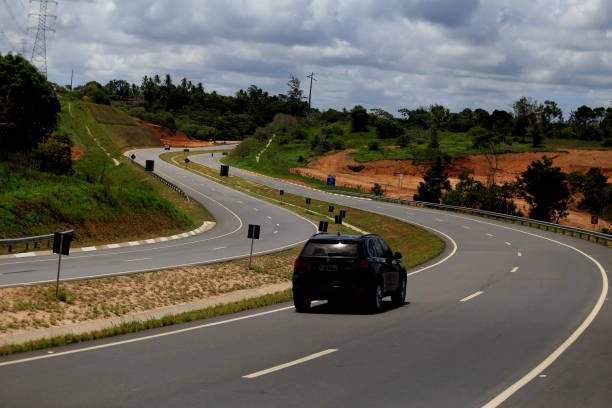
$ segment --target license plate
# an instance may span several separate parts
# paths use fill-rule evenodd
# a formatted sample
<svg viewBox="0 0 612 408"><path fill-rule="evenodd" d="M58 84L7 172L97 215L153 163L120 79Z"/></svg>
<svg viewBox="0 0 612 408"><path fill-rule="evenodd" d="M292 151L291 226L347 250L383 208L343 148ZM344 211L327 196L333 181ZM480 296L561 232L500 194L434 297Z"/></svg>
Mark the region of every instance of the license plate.
<svg viewBox="0 0 612 408"><path fill-rule="evenodd" d="M338 266L336 265L330 265L324 264L326 265L319 265L319 270L322 271L336 271L338 270Z"/></svg>

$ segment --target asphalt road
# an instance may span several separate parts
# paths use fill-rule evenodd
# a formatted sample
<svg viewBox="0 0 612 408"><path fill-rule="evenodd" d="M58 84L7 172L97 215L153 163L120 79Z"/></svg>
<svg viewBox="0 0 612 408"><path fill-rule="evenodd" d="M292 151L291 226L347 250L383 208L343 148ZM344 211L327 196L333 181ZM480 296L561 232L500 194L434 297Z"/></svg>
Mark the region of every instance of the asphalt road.
<svg viewBox="0 0 612 408"><path fill-rule="evenodd" d="M261 224L260 239L254 243L254 254L269 253L301 244L316 231L316 226L309 221L291 212L208 180L166 163L157 157L161 149L137 150L137 161L144 164L146 159L155 159L155 172L181 186L195 199L204 205L215 219L216 225L213 229L199 235L177 240L147 245L76 253L62 258L61 276L62 280L123 274L190 265L216 262L249 255L251 242L247 237L248 224ZM55 281L58 261L57 254L27 258L0 258L0 287Z"/></svg>
<svg viewBox="0 0 612 408"><path fill-rule="evenodd" d="M482 406L527 407L608 407L612 402L612 313L609 309L607 271L612 264L612 251L608 248L565 236L470 216L325 194L289 184L272 184L287 191L388 215L429 228L440 235L448 244L440 258L410 272L407 295L409 304L374 315L360 314L350 309L334 309L323 303L314 307L312 313L298 314L287 304L205 321L52 350L0 358L0 406L162 406L166 407L205 406L226 407L249 406L357 406L463 407ZM210 161L206 156L193 156L195 161ZM279 182L263 178L265 184Z"/></svg>

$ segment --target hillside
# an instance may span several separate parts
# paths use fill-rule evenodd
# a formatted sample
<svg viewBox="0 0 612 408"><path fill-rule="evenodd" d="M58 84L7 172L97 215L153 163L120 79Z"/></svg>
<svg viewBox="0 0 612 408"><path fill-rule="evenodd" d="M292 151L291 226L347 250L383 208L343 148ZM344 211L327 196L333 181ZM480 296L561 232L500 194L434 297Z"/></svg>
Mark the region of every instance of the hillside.
<svg viewBox="0 0 612 408"><path fill-rule="evenodd" d="M351 132L351 123L347 120L330 123L321 120L300 122L279 116L268 127L258 129L254 137L246 139L226 161L232 165L278 177L291 179L325 188L327 174L335 174L338 188L370 192L375 184L381 185L387 195L412 199L434 157L440 155L449 157L451 161L447 168L453 186L457 185L459 173L463 170L473 170L473 179L486 184L489 173L489 168L486 158L474 144L473 134L468 132L438 131L436 135L438 148L431 148L431 131L416 127L406 127L403 134L394 138L382 139L374 126L368 126L363 132ZM546 155L565 173L577 172L587 175L592 168L598 168L606 178L612 177L612 150L606 140L589 140L544 138L537 148L527 139L507 137L499 146L499 161L495 179L497 184L512 182L534 161ZM570 206L570 216L561 222L590 229L590 213L578 210L577 205L582 198L581 194L576 194ZM527 204L515 197L518 211L524 214L530 212ZM610 223L602 219L601 228L611 228ZM400 187L400 174L404 175ZM271 140L269 147L264 151L265 146ZM259 161L255 158L262 152Z"/></svg>
<svg viewBox="0 0 612 408"><path fill-rule="evenodd" d="M135 145L161 145L160 139L139 132L142 128L127 115L81 101L69 101L63 100L59 128L55 133L61 140L70 140L73 145L73 175L60 175L35 170L22 161L0 162L0 237L7 238L46 234L56 231L75 229L75 245L85 245L170 235L195 228L204 220L210 218L206 211L193 201L188 202L145 172L135 167L121 156L120 150Z"/></svg>

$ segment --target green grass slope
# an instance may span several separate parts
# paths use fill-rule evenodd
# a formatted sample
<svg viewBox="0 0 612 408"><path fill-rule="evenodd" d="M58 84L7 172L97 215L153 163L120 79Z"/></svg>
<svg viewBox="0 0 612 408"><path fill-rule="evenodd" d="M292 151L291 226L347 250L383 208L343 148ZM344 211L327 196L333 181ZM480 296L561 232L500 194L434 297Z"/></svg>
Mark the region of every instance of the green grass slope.
<svg viewBox="0 0 612 408"><path fill-rule="evenodd" d="M118 148L123 144L104 125L97 122L90 116L88 104L80 101L63 101L58 132L68 135L77 147L84 150L84 155L73 164L74 175L57 175L34 170L25 163L16 161L0 162L0 239L45 234L61 230L74 229L76 245L83 245L168 235L195 228L211 216L192 200L188 203L180 196L122 157ZM116 166L110 157L118 159L121 165ZM107 156L101 147L107 151L111 157ZM4 252L7 248L0 248Z"/></svg>

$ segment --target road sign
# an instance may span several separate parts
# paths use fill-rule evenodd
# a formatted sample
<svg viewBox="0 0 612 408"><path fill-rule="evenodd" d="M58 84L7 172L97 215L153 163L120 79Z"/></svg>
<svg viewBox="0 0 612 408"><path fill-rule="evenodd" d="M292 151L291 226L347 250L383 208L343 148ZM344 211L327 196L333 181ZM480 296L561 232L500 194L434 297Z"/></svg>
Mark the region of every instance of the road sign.
<svg viewBox="0 0 612 408"><path fill-rule="evenodd" d="M342 216L338 215L335 215L335 224L337 224L341 225L342 223Z"/></svg>
<svg viewBox="0 0 612 408"><path fill-rule="evenodd" d="M333 187L335 186L336 176L336 175L331 174L327 176L327 186Z"/></svg>
<svg viewBox="0 0 612 408"><path fill-rule="evenodd" d="M146 163L145 170L148 171L152 172L154 169L154 160L146 160Z"/></svg>
<svg viewBox="0 0 612 408"><path fill-rule="evenodd" d="M328 222L324 221L320 221L318 231L321 232L327 232L328 228Z"/></svg>
<svg viewBox="0 0 612 408"><path fill-rule="evenodd" d="M328 208L328 212L330 212L330 213L334 212L334 206L331 206L331 204Z"/></svg>
<svg viewBox="0 0 612 408"><path fill-rule="evenodd" d="M340 217L345 218L346 218L346 211L344 210L340 210Z"/></svg>
<svg viewBox="0 0 612 408"><path fill-rule="evenodd" d="M220 176L226 176L226 178L229 174L229 166L227 165L221 165L220 170Z"/></svg>
<svg viewBox="0 0 612 408"><path fill-rule="evenodd" d="M187 165L190 161L190 159L189 158L185 158L184 161Z"/></svg>
<svg viewBox="0 0 612 408"><path fill-rule="evenodd" d="M596 215L592 215L591 218L591 224L598 224L598 216Z"/></svg>
<svg viewBox="0 0 612 408"><path fill-rule="evenodd" d="M309 204L307 205L311 204L311 198L306 198L306 204Z"/></svg>
<svg viewBox="0 0 612 408"><path fill-rule="evenodd" d="M279 192L281 196L284 195L284 190L280 189L282 190L279 190Z"/></svg>
<svg viewBox="0 0 612 408"><path fill-rule="evenodd" d="M248 231L248 238L255 239L259 239L260 235L260 225L249 224Z"/></svg>
<svg viewBox="0 0 612 408"><path fill-rule="evenodd" d="M184 152L188 152L191 150L188 148L184 148L183 152L184 150Z"/></svg>
<svg viewBox="0 0 612 408"><path fill-rule="evenodd" d="M61 269L61 261L62 255L69 255L70 245L73 238L73 231L68 231L64 232L54 232L53 252L59 254L58 263L58 268L56 284L56 299L58 296L60 275Z"/></svg>
<svg viewBox="0 0 612 408"><path fill-rule="evenodd" d="M65 232L55 232L54 235L53 248L53 252L62 255L69 255L70 245L73 238L73 231L69 231Z"/></svg>
<svg viewBox="0 0 612 408"><path fill-rule="evenodd" d="M137 155L133 154L130 156L133 161L136 157L136 156Z"/></svg>
<svg viewBox="0 0 612 408"><path fill-rule="evenodd" d="M250 251L249 264L248 268L251 269L252 256L253 250L253 246L254 240L259 239L260 235L260 225L249 224L248 229L248 236L251 240L251 247Z"/></svg>

